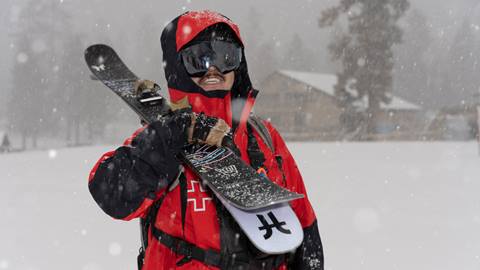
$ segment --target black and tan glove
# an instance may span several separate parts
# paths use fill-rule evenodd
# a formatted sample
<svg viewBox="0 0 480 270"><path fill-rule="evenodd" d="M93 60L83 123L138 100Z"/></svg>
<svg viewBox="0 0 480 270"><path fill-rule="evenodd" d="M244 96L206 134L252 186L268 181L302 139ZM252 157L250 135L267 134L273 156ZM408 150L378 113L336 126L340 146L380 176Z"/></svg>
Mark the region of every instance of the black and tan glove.
<svg viewBox="0 0 480 270"><path fill-rule="evenodd" d="M188 130L188 143L198 143L221 147L226 136L230 136L230 131L231 129L227 123L222 119L208 116L203 113L198 114L192 113L192 120L191 125Z"/></svg>
<svg viewBox="0 0 480 270"><path fill-rule="evenodd" d="M222 119L214 117L208 116L203 113L198 114L191 112L189 103L186 97L179 101L171 104L172 111L175 113L178 111L190 110L191 114L191 123L187 130L187 142L191 144L205 144L213 146L220 146L225 143L225 139L230 139L226 137L231 137L230 133L231 129L229 125Z"/></svg>

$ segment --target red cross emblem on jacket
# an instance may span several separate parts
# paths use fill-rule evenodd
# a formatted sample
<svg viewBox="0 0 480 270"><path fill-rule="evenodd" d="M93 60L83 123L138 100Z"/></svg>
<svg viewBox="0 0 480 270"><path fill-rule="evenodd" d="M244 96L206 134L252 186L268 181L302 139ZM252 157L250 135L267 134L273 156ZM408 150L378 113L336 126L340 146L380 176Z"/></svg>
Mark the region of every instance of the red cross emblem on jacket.
<svg viewBox="0 0 480 270"><path fill-rule="evenodd" d="M202 212L206 211L206 208L207 202L212 200L212 199L206 191L201 182L196 180L190 180L188 186L189 186L187 192L187 204L191 203L193 206L193 211L196 212Z"/></svg>

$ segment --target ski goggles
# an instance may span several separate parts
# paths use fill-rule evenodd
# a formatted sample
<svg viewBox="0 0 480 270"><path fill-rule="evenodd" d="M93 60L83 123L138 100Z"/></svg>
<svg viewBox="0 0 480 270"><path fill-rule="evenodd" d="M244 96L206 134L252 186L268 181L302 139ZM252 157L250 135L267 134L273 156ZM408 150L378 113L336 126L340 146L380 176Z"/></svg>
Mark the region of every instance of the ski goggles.
<svg viewBox="0 0 480 270"><path fill-rule="evenodd" d="M225 74L238 68L240 65L242 57L242 49L238 44L225 41L214 40L212 41L204 41L190 46L181 50L180 53L183 63L188 74L193 77L201 77L208 71L209 67L214 66L221 72Z"/></svg>

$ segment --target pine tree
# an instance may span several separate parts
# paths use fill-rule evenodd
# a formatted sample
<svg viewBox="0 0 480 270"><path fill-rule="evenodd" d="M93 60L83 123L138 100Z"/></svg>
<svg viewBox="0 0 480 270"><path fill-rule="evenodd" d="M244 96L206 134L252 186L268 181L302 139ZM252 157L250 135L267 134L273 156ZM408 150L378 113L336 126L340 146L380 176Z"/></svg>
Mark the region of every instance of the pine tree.
<svg viewBox="0 0 480 270"><path fill-rule="evenodd" d="M29 53L29 40L25 37L19 37L16 42L17 56L17 61L12 70L12 87L7 105L7 117L9 124L11 130L20 133L22 140L22 149L27 148L27 138L33 138L33 145L36 146L36 139L40 131L43 112L42 104L43 97L38 88L45 86L42 71L39 67L41 60L38 56Z"/></svg>
<svg viewBox="0 0 480 270"><path fill-rule="evenodd" d="M370 134L375 132L377 116L380 112L381 103L389 104L391 98L394 60L392 46L401 42L402 38L402 31L398 25L398 20L404 15L410 4L407 0L341 0L338 5L323 11L319 23L320 27L332 26L336 22L344 18L348 25L347 33L341 35L328 46L334 61L341 61L342 65L341 69L338 73L338 83L334 89L345 107L366 97L368 102L367 109L366 129Z"/></svg>
<svg viewBox="0 0 480 270"><path fill-rule="evenodd" d="M82 55L87 45L82 42L82 36L71 32L72 26L70 22L70 17L61 2L44 0L29 0L22 9L18 26L13 35L17 52L17 61L12 69L13 77L8 106L8 120L12 129L22 134L22 147L26 147L27 138L32 138L34 148L39 136L60 137L65 131L67 144L72 145L77 145L83 142L92 142L93 138L103 135L106 121L112 116L113 112L108 105L108 91L100 90L101 84L90 83L89 73Z"/></svg>
<svg viewBox="0 0 480 270"><path fill-rule="evenodd" d="M431 60L433 37L429 27L427 19L423 13L417 9L411 9L407 14L404 21L404 36L405 42L399 46L394 47L395 58L394 79L394 88L396 93L420 105L430 105L429 97L432 93L433 81L432 58Z"/></svg>
<svg viewBox="0 0 480 270"><path fill-rule="evenodd" d="M42 0L29 0L21 11L18 24L12 35L17 53L17 60L12 69L12 87L9 98L8 107L8 120L12 129L20 133L22 137L22 147L25 148L27 138L31 138L33 147L37 146L38 137L42 135L57 135L60 122L59 106L61 106L62 97L61 78L57 75L58 65L61 58L62 44L62 36L70 30L69 23L69 17L58 2Z"/></svg>
<svg viewBox="0 0 480 270"><path fill-rule="evenodd" d="M86 85L85 81L89 79L83 57L83 51L86 47L82 44L80 36L75 37L70 37L66 42L65 54L58 72L62 78L64 92L62 96L63 98L62 114L64 117L66 132L66 137L67 145L79 145L82 141L81 137L82 133L83 123L87 122L94 110L95 105L100 100L90 93L94 90ZM102 117L101 114L97 116Z"/></svg>

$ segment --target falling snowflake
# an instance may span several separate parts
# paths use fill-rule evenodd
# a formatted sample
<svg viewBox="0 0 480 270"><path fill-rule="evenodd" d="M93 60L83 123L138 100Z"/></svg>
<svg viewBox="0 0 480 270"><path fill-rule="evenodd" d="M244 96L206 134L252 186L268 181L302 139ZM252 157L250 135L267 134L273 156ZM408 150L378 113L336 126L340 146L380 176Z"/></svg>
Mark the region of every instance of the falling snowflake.
<svg viewBox="0 0 480 270"><path fill-rule="evenodd" d="M111 242L109 246L109 251L110 255L115 256L119 256L122 252L122 247L119 243L115 242Z"/></svg>
<svg viewBox="0 0 480 270"><path fill-rule="evenodd" d="M183 32L183 33L187 35L191 33L192 29L189 25L187 25L182 28Z"/></svg>
<svg viewBox="0 0 480 270"><path fill-rule="evenodd" d="M48 151L48 157L51 159L55 159L57 157L58 153L56 150L52 149Z"/></svg>
<svg viewBox="0 0 480 270"><path fill-rule="evenodd" d="M357 61L357 65L360 66L364 66L366 62L365 58L359 58Z"/></svg>
<svg viewBox="0 0 480 270"><path fill-rule="evenodd" d="M0 269L8 269L9 267L9 262L7 260L3 259L1 260L0 261Z"/></svg>
<svg viewBox="0 0 480 270"><path fill-rule="evenodd" d="M22 64L27 62L29 57L27 57L29 56L25 53L22 52L18 54L17 57L17 62Z"/></svg>

